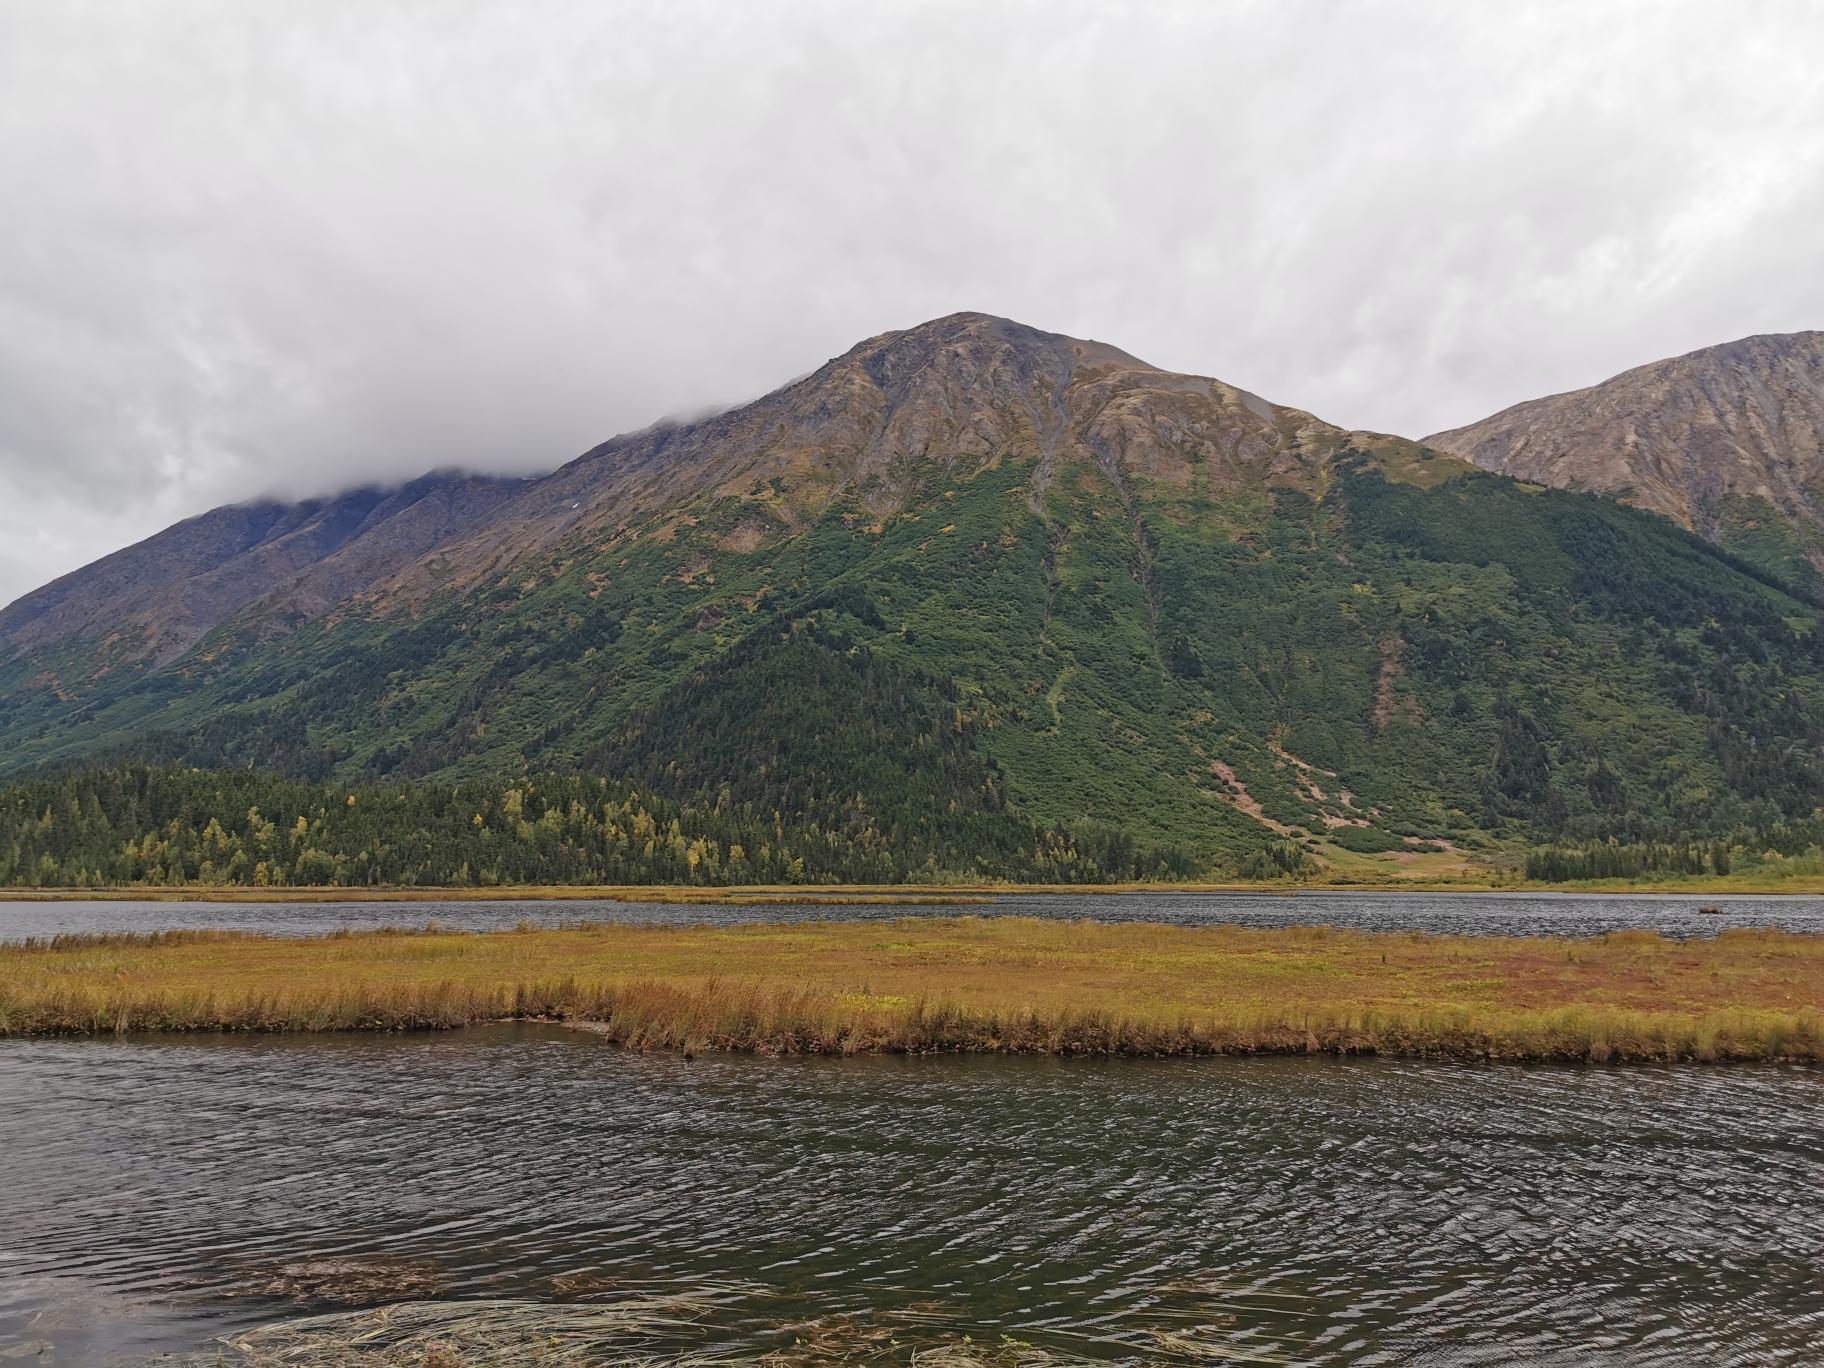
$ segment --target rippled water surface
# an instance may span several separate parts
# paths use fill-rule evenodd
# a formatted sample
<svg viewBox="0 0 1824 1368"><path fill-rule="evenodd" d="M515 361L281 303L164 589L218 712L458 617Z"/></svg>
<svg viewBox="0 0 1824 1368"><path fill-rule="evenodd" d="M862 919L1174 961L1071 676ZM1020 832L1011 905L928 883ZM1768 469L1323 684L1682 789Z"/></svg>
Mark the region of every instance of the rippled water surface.
<svg viewBox="0 0 1824 1368"><path fill-rule="evenodd" d="M422 925L429 919L464 931L502 930L526 920L542 926L577 920L721 924L830 917L891 919L911 915L1008 915L1196 925L1235 924L1260 927L1325 924L1377 931L1423 930L1435 933L1581 936L1628 928L1654 929L1672 937L1704 936L1730 926L1776 927L1824 934L1824 897L1636 894L1325 892L1144 892L1061 894L1009 893L961 904L851 904L828 906L784 901L761 904L619 902L610 900L440 901L315 903L218 903L195 901L0 901L0 941L70 932L149 931L180 927L225 927L276 935L322 934L343 927Z"/></svg>
<svg viewBox="0 0 1824 1368"><path fill-rule="evenodd" d="M186 1041L0 1042L0 1342L31 1362L97 1362L161 1353L330 1363L358 1337L406 1362L648 1362L687 1355L825 1364L1221 1363L1636 1364L1824 1363L1824 1078L1801 1068L1562 1068L1292 1058L1146 1062L982 1058L799 1060L633 1054L563 1028L525 1025L425 1036Z"/></svg>

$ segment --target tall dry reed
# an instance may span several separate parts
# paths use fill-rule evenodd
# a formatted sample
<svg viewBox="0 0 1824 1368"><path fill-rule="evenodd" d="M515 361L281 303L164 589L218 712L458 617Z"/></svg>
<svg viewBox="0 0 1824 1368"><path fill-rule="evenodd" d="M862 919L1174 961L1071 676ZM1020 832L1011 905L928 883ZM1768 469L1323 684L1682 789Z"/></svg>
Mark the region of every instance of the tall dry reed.
<svg viewBox="0 0 1824 1368"><path fill-rule="evenodd" d="M725 928L594 926L485 935L368 933L287 942L214 931L68 938L0 949L0 1033L11 1035L446 1029L509 1018L574 1022L631 1048L833 1054L968 1051L1134 1056L1276 1052L1376 1053L1489 1059L1674 1060L1824 1059L1824 947L1819 938L1744 931L1681 945L1644 932L1573 941L1360 935L1311 929L1265 932L960 919Z"/></svg>

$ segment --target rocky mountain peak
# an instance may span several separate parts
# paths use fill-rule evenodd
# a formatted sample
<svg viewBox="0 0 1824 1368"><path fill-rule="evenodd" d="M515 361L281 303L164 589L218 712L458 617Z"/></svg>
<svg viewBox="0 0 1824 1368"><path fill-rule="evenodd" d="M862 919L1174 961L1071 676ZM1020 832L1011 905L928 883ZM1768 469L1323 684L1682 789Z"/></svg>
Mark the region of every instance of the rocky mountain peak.
<svg viewBox="0 0 1824 1368"><path fill-rule="evenodd" d="M1592 387L1517 404L1477 423L1428 436L1425 443L1497 472L1539 484L1616 494L1725 544L1747 549L1755 534L1779 536L1824 570L1824 331L1750 336L1632 369Z"/></svg>
<svg viewBox="0 0 1824 1368"><path fill-rule="evenodd" d="M1108 344L1050 333L1002 318L966 311L868 339L791 384L748 404L688 425L663 425L611 439L537 483L467 538L408 568L384 592L410 599L475 580L576 538L595 543L733 500L748 506L755 526L797 530L815 521L838 498L854 497L875 520L894 515L931 462L963 476L999 459L1035 460L1033 498L1037 501L1062 460L1099 464L1117 484L1126 478L1188 486L1192 461L1208 462L1208 477L1224 488L1263 478L1291 478L1348 437L1335 427L1212 379L1166 372Z"/></svg>
<svg viewBox="0 0 1824 1368"><path fill-rule="evenodd" d="M1067 384L1082 367L1103 366L1158 373L1158 369L1111 345L1046 332L1008 319L962 311L904 331L891 332L866 340L825 366L824 371L851 362L860 364L883 395L902 400L919 378L936 373L968 388L979 382Z"/></svg>

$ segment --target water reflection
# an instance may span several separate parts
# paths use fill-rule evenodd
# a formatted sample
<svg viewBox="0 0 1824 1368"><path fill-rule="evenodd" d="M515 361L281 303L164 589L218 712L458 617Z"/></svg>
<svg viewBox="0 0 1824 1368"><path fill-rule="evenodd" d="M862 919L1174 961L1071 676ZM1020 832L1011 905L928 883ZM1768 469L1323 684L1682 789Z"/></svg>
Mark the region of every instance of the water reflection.
<svg viewBox="0 0 1824 1368"><path fill-rule="evenodd" d="M910 1363L914 1353L1007 1364L1076 1360L1199 1363L1240 1356L1313 1363L1798 1363L1824 1360L1824 1115L1816 1072L1789 1068L1583 1069L1295 1059L1094 1062L995 1058L806 1060L640 1056L558 1028L512 1026L414 1038L0 1043L1 1275L0 1334L69 1362L148 1350L206 1352L217 1334L293 1363L323 1361L354 1337L418 1363L435 1343L511 1360L517 1325L584 1359L693 1356ZM52 1330L61 1296L91 1299L89 1331ZM661 1321L600 1332L600 1315L638 1303Z"/></svg>

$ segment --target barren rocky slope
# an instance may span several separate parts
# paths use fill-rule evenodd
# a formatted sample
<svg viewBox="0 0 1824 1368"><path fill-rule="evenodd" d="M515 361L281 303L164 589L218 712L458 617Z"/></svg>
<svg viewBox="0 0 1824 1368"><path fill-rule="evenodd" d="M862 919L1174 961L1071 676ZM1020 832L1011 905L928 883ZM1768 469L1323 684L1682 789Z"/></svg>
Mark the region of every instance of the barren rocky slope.
<svg viewBox="0 0 1824 1368"><path fill-rule="evenodd" d="M1802 556L1824 570L1824 331L1750 337L1636 368L1586 389L1524 402L1471 425L1431 435L1424 442L1493 471L1540 484L1615 494L1775 568Z"/></svg>

